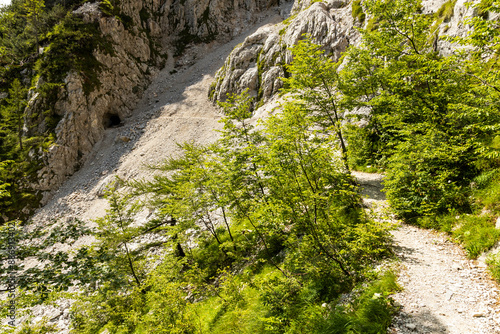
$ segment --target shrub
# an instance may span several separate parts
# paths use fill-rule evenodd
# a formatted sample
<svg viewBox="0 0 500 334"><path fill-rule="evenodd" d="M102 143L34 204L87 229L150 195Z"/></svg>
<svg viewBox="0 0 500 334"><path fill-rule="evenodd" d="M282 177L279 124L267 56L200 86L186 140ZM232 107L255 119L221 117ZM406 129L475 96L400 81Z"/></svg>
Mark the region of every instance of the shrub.
<svg viewBox="0 0 500 334"><path fill-rule="evenodd" d="M470 210L470 204L468 198L470 191L468 186L471 170L468 163L468 155L467 148L456 144L440 140L432 135L420 135L408 140L397 145L396 153L389 159L388 168L384 184L387 197L396 214L406 220L411 220L416 217L440 214L445 214L454 209L465 211Z"/></svg>
<svg viewBox="0 0 500 334"><path fill-rule="evenodd" d="M366 16L366 15L363 10L361 3L361 0L354 0L352 4L352 16L353 18L358 20L358 22L363 23L364 23Z"/></svg>
<svg viewBox="0 0 500 334"><path fill-rule="evenodd" d="M372 127L361 127L351 124L347 124L345 130L345 136L348 143L349 159L349 165L358 170L365 170L373 173L376 169L375 167L383 167L384 161L383 157L380 154L379 146L381 145L380 139Z"/></svg>
<svg viewBox="0 0 500 334"><path fill-rule="evenodd" d="M473 180L478 188L474 193L477 199L477 205L480 207L477 209L487 209L500 214L500 169L496 169L483 173Z"/></svg>
<svg viewBox="0 0 500 334"><path fill-rule="evenodd" d="M489 271L493 278L500 282L500 253L495 253L497 254L490 255L487 260L488 268Z"/></svg>
<svg viewBox="0 0 500 334"><path fill-rule="evenodd" d="M454 11L454 7L456 2L456 0L449 0L443 4L438 10L436 13L437 18L443 22L449 22L449 21L453 15Z"/></svg>

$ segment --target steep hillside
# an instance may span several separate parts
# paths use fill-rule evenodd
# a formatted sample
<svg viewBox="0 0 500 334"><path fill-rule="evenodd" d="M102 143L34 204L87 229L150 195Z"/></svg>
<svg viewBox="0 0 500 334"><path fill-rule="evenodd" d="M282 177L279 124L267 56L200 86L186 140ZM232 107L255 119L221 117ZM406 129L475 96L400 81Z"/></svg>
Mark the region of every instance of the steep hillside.
<svg viewBox="0 0 500 334"><path fill-rule="evenodd" d="M31 160L43 163L29 170L38 176L29 180L44 204L26 224L17 223L22 239L17 241L24 268L19 269L20 303L17 321L26 323L22 331L69 333L379 333L467 332L479 328L485 333L495 333L500 312L495 285L482 265L473 260L500 239L500 233L494 223L500 216L497 176L500 164L498 88L497 0L470 7L463 1L383 1L273 1L177 0L144 2L127 0L80 3L40 41L40 54L24 74L26 81L33 77L23 128L17 139L13 122L9 142L29 143L29 138L48 137L41 147L24 152ZM91 52L53 71L52 60L61 61L61 36L84 31ZM387 207L378 175L350 172L355 169L386 172L384 184L391 209L377 212L377 204ZM0 164L0 176L10 177L0 188L0 206L12 182L8 162ZM439 234L405 226L393 232L400 219L415 225L440 229L449 234ZM10 86L8 105L14 104L17 83ZM12 243L8 225L4 227L1 241ZM490 271L500 270L500 259L492 257ZM448 236L466 247L451 245ZM403 266L393 262L399 256ZM481 35L483 25L489 35Z"/></svg>

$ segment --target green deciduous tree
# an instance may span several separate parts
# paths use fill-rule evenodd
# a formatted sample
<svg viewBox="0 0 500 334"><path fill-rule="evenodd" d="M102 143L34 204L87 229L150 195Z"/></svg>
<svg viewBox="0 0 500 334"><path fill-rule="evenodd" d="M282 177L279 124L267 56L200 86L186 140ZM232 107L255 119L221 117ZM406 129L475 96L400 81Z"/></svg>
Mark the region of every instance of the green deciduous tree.
<svg viewBox="0 0 500 334"><path fill-rule="evenodd" d="M130 247L132 240L138 233L138 228L133 226L133 218L138 209L137 204L130 202L130 194L119 194L116 183L108 189L107 198L110 206L105 217L96 220L97 226L96 236L98 240L96 247L97 252L113 256L114 260L104 264L108 270L113 271L115 276L120 276L119 272L125 273L125 276L131 276L137 287L142 285L141 273L138 271L135 257Z"/></svg>
<svg viewBox="0 0 500 334"><path fill-rule="evenodd" d="M347 148L344 137L342 125L344 109L341 103L341 95L338 89L339 79L337 72L337 64L323 52L321 46L312 43L306 35L306 38L298 42L291 50L293 58L292 62L286 68L290 74L290 78L283 78L285 87L282 91L284 93L291 93L296 102L304 105L311 114L315 116L315 123L321 126L325 131L334 133L338 140L345 169L349 171Z"/></svg>
<svg viewBox="0 0 500 334"><path fill-rule="evenodd" d="M294 233L288 240L299 250L293 263L294 270L305 271L319 281L325 280L325 287L328 275L332 280L355 281L368 256L361 256L363 252L373 255L377 247L371 247L376 244L367 245L357 248L356 243L362 239L361 235L374 227L359 209L360 198L349 174L344 173L343 158L338 156L335 136L325 136L323 129L316 129L316 115L308 110L303 104L291 102L284 105L282 113L271 117L265 122L266 144L263 149L264 155L262 170L268 178L269 204L274 210L274 216L261 214L265 220L270 221L272 225L280 226L284 229L291 228ZM382 228L376 239L384 245ZM302 241L294 238L303 234Z"/></svg>

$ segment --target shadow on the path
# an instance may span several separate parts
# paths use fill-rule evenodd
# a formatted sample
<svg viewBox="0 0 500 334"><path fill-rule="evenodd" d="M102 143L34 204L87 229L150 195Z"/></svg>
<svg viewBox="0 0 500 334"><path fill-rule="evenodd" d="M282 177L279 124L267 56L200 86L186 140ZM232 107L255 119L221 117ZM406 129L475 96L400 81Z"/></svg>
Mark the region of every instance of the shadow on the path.
<svg viewBox="0 0 500 334"><path fill-rule="evenodd" d="M403 309L394 317L393 323L390 327L388 333L449 333L448 328L434 314L424 307L415 312L410 313ZM394 329L398 327L398 330Z"/></svg>
<svg viewBox="0 0 500 334"><path fill-rule="evenodd" d="M366 173L362 172L358 172L354 171L352 173L355 178L359 184L361 189L361 194L371 199L379 201L385 201L386 197L384 192L382 192L383 187L382 183L383 179L383 175L379 174Z"/></svg>
<svg viewBox="0 0 500 334"><path fill-rule="evenodd" d="M384 201L386 200L386 196L384 192L382 192L382 190L383 186L381 184L379 180L377 184L371 184L376 182L375 181L372 182L363 184L360 184L361 187L361 191L362 195L366 196L369 198L379 201Z"/></svg>
<svg viewBox="0 0 500 334"><path fill-rule="evenodd" d="M414 264L421 263L421 261L417 260L416 257L412 256L415 252L415 249L399 245L395 243L394 243L392 248L394 252L397 256L398 258L402 259L404 258L406 262L412 263Z"/></svg>

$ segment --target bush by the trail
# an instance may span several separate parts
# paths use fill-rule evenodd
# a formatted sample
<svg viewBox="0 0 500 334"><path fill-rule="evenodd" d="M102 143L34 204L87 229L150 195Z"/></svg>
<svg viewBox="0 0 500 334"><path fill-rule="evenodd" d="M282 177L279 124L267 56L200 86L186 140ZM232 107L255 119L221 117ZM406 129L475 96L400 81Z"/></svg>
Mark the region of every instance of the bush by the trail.
<svg viewBox="0 0 500 334"><path fill-rule="evenodd" d="M407 220L417 217L429 215L444 214L454 210L467 211L471 209L468 196L470 192L469 184L471 171L467 169L468 164L467 147L448 144L432 133L429 137L420 136L401 143L397 145L394 153L389 160L386 177L384 181L384 189L394 211L401 217Z"/></svg>

